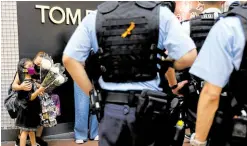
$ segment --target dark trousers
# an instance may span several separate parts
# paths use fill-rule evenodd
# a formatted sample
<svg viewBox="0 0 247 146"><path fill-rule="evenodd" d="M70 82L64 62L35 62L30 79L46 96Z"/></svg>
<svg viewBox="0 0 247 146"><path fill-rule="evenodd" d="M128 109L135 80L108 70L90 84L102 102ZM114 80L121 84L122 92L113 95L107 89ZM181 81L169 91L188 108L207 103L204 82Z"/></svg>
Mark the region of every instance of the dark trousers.
<svg viewBox="0 0 247 146"><path fill-rule="evenodd" d="M99 132L99 136L100 140L99 142L99 146L133 146L135 145L136 137L136 130L135 126L136 122L135 114L136 112L136 108L134 107L130 107L126 105L108 104L106 104L104 110L104 114L103 118L100 123Z"/></svg>
<svg viewBox="0 0 247 146"><path fill-rule="evenodd" d="M161 117L150 118L139 120L136 116L136 108L125 105L110 104L106 104L104 110L104 114L103 118L100 123L99 130L99 136L100 140L99 142L99 146L170 146L171 141L174 136L174 124L177 120L171 121L167 121L166 118Z"/></svg>

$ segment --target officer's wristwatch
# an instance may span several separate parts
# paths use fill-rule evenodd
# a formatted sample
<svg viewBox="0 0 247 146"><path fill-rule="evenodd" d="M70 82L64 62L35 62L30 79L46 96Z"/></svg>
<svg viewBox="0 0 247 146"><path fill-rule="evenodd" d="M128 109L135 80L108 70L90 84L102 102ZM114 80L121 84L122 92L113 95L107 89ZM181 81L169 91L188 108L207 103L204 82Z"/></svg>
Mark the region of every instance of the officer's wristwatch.
<svg viewBox="0 0 247 146"><path fill-rule="evenodd" d="M178 86L178 84L171 86L170 88L173 90L177 88Z"/></svg>
<svg viewBox="0 0 247 146"><path fill-rule="evenodd" d="M201 142L195 139L195 133L193 133L191 137L190 142L191 146L206 146L207 142L208 141L202 142Z"/></svg>

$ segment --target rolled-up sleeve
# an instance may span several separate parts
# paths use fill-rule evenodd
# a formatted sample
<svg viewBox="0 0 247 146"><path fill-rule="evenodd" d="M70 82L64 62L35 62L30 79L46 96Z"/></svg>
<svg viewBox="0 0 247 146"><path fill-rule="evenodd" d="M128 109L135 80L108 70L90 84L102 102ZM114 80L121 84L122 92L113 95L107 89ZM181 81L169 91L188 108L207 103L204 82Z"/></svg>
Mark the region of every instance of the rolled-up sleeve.
<svg viewBox="0 0 247 146"><path fill-rule="evenodd" d="M94 22L96 22L92 20L94 19L93 14L90 14L85 17L76 29L72 36L71 37L63 53L68 56L81 62L84 62L87 58L92 47L92 39L90 31L90 27L95 26L90 23Z"/></svg>
<svg viewBox="0 0 247 146"><path fill-rule="evenodd" d="M220 20L220 21L216 23L209 33L207 38L197 58L192 66L190 70L190 73L210 83L223 88L227 83L232 72L234 68L233 61L234 56L233 52L234 48L234 39L232 29L225 24L227 23L223 20Z"/></svg>
<svg viewBox="0 0 247 146"><path fill-rule="evenodd" d="M164 48L168 50L168 56L173 59L177 60L179 59L188 52L196 47L193 41L182 27L179 21L176 17L169 9L165 7L161 7L160 10L160 23L159 40L158 47L162 49Z"/></svg>

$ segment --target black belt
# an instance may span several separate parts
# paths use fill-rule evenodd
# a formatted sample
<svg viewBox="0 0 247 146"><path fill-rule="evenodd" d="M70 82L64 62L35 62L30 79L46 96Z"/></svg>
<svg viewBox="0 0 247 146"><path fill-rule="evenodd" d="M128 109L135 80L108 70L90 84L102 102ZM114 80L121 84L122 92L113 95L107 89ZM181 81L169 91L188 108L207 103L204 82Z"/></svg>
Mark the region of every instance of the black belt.
<svg viewBox="0 0 247 146"><path fill-rule="evenodd" d="M130 106L136 106L138 97L138 95L140 95L142 91L111 91L103 90L101 93L103 98L105 98L105 102L108 103L122 104L126 104Z"/></svg>

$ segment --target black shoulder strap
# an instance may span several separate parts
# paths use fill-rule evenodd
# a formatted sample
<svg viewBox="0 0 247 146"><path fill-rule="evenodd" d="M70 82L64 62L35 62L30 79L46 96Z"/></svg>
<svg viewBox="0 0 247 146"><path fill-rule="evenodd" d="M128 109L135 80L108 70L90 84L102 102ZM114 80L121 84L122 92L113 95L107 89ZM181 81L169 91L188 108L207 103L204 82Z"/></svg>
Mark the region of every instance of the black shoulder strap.
<svg viewBox="0 0 247 146"><path fill-rule="evenodd" d="M104 14L109 13L113 11L118 7L120 3L116 1L109 1L105 2L99 5L98 6L97 8L100 13ZM140 7L147 9L152 9L161 3L157 1L137 1L134 3Z"/></svg>
<svg viewBox="0 0 247 146"><path fill-rule="evenodd" d="M10 94L12 90L12 85L16 77L17 73L18 72L16 72L12 81L8 90L8 94Z"/></svg>
<svg viewBox="0 0 247 146"><path fill-rule="evenodd" d="M245 5L241 5L243 6L238 6L234 7L231 11L228 12L227 16L238 16L240 18L244 32L245 38L246 41L244 50L243 55L242 61L240 67L240 69L245 69L246 71L247 67L247 6Z"/></svg>
<svg viewBox="0 0 247 146"><path fill-rule="evenodd" d="M136 1L136 4L141 7L147 9L152 9L158 5L159 4L161 3L157 1Z"/></svg>
<svg viewBox="0 0 247 146"><path fill-rule="evenodd" d="M240 6L240 2L238 1L233 2L231 5L230 4L228 11L229 9L229 11L238 6Z"/></svg>
<svg viewBox="0 0 247 146"><path fill-rule="evenodd" d="M105 14L111 12L116 9L119 5L120 4L116 1L109 1L105 2L99 5L98 6L97 8L100 13Z"/></svg>
<svg viewBox="0 0 247 146"><path fill-rule="evenodd" d="M243 54L242 63L241 61L240 69L247 69L247 19L242 19L244 18L241 19L243 30L244 30L245 40L245 46ZM247 11L246 12L247 14Z"/></svg>
<svg viewBox="0 0 247 146"><path fill-rule="evenodd" d="M247 11L246 13L247 9L247 6L243 5L242 6L238 6L233 8L232 10L228 12L227 16L232 16L237 15L243 17L241 18L247 19Z"/></svg>

